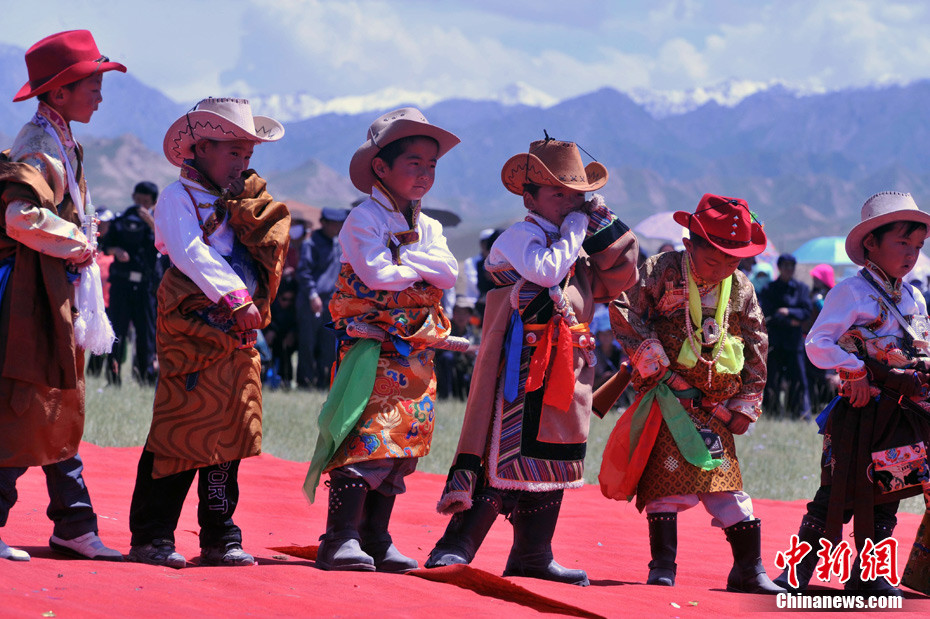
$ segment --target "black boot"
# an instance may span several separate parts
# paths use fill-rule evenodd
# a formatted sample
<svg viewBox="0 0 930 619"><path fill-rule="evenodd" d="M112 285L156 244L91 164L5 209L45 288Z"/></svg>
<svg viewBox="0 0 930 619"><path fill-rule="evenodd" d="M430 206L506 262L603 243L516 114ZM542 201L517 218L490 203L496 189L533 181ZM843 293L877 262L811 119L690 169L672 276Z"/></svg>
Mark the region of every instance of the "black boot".
<svg viewBox="0 0 930 619"><path fill-rule="evenodd" d="M369 491L365 499L362 523L360 527L361 548L363 552L371 556L377 572L404 573L419 567L417 561L400 553L393 543L388 527L396 496L392 495L388 496L376 491Z"/></svg>
<svg viewBox="0 0 930 619"><path fill-rule="evenodd" d="M321 542L316 559L316 567L325 570L356 571L374 571L375 567L373 558L361 550L359 543L360 537L358 530L368 489L367 483L360 479L348 479L344 478L327 481L329 488L328 516L326 533L320 537Z"/></svg>
<svg viewBox="0 0 930 619"><path fill-rule="evenodd" d="M849 580L844 585L844 590L861 592L867 595L888 596L902 596L902 591L889 583L886 578L880 577L874 580L861 581L861 557L862 549L858 548L859 554L853 564ZM896 517L891 520L880 520L876 518L874 529L873 543L876 544L892 536L896 523Z"/></svg>
<svg viewBox="0 0 930 619"><path fill-rule="evenodd" d="M794 587L789 583L788 570L787 568L772 582L788 591L793 592L803 591L807 588L816 568L819 558L817 554L821 547L820 540L825 537L825 523L807 513L802 519L798 534L799 542L807 542L812 548L796 566L796 573L798 581L798 587Z"/></svg>
<svg viewBox="0 0 930 619"><path fill-rule="evenodd" d="M674 586L677 567L675 561L677 554L677 512L661 512L647 515L651 555L652 559L649 564L650 569L647 581L648 585Z"/></svg>
<svg viewBox="0 0 930 619"><path fill-rule="evenodd" d="M498 492L488 489L475 494L472 508L453 515L444 534L431 552L425 564L426 569L457 564L469 564L473 559L477 551L500 512L502 507L502 498Z"/></svg>
<svg viewBox="0 0 930 619"><path fill-rule="evenodd" d="M741 522L724 529L727 539L730 544L734 558L734 564L727 580L727 591L735 592L773 594L782 593L786 590L774 584L766 573L761 558L761 521L756 519L749 521Z"/></svg>
<svg viewBox="0 0 930 619"><path fill-rule="evenodd" d="M584 586L589 586L589 581L584 570L575 570L564 568L554 560L551 548L551 544L561 505L563 490L540 493L528 492L519 500L511 518L514 529L514 541L503 576L522 576Z"/></svg>

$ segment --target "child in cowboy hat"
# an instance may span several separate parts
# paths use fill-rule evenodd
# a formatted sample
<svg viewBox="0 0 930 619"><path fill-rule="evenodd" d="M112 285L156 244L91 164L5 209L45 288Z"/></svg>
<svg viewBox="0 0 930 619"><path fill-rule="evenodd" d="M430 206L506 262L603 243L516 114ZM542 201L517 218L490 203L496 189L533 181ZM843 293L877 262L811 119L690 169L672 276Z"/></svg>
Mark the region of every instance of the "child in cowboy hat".
<svg viewBox="0 0 930 619"><path fill-rule="evenodd" d="M481 339L458 448L437 510L453 515L447 529L430 554L426 568L470 563L497 516L503 512L513 523L514 541L503 575L531 577L585 586L589 581L584 570L566 569L554 560L551 545L565 488L580 487L591 411L595 338L589 328L597 304L609 301L636 282L638 243L633 232L608 209L599 195L586 202L584 193L602 188L609 174L598 161L583 165L577 144L548 138L531 143L529 152L513 156L502 166L501 179L507 190L521 197L529 212L525 220L509 227L494 241L484 267L498 287L488 293Z"/></svg>
<svg viewBox="0 0 930 619"><path fill-rule="evenodd" d="M172 260L158 290L156 346L160 365L151 428L139 462L129 519L132 536L129 560L178 568L186 566L185 558L175 550L174 535L185 497L197 472L198 483L201 565L253 565L253 557L241 549L242 533L232 520L239 496L237 477L240 460L261 452L261 362L255 347L256 330L270 323L270 306L278 290L288 246L290 217L286 207L268 194L265 181L248 166L255 144L280 140L285 130L275 119L253 115L247 99L206 98L172 124L164 138L164 151L169 162L180 168L180 179L163 190L155 209L155 247Z"/></svg>
<svg viewBox="0 0 930 619"><path fill-rule="evenodd" d="M0 218L0 527L4 526L17 497L15 482L31 466L43 466L51 499L47 514L55 523L49 545L56 551L93 559L121 561L123 555L101 544L96 518L82 474L83 464L77 452L85 419L84 372L85 347L100 355L108 352L112 333L102 311L102 295L97 316L104 320L95 324L81 302L82 290L101 291L98 268L94 265L93 210L85 183L81 148L71 134L71 122L88 123L101 101L103 72L127 69L101 55L90 32L83 29L52 34L29 48L25 57L29 80L14 97L14 102L38 97L38 111L17 136L11 149L0 155L0 187L4 217ZM0 559L28 560L30 555L0 542ZM80 272L79 289L71 284Z"/></svg>
<svg viewBox="0 0 930 619"><path fill-rule="evenodd" d="M921 482L928 483L925 449L930 442L930 427L917 402L926 398L929 329L926 303L920 292L903 280L915 265L930 225L930 215L920 210L909 193L881 192L869 198L861 209L861 221L848 234L845 246L850 260L863 267L856 276L841 281L827 293L822 309L804 343L809 360L820 369L836 369L841 379L841 396L821 415L823 442L821 484L803 517L793 548L803 545L807 552L796 565L779 564L786 569L775 581L792 591L806 588L815 570L822 541L837 544L844 525L855 515L854 535L859 555L844 588L897 595L897 574L873 580L862 579L858 566L866 543L877 544L892 536L900 499L921 493ZM887 457L895 450L897 459Z"/></svg>
<svg viewBox="0 0 930 619"><path fill-rule="evenodd" d="M359 190L371 195L350 212L338 237L342 248L342 268L329 307L340 340L337 371L319 419L320 432L304 488L312 503L321 472L329 472L329 498L326 531L322 536L315 565L326 570L405 572L416 568L418 562L399 553L387 529L396 497L405 491L404 478L415 470L419 458L429 453L435 413L436 387L432 348L450 335L450 323L440 306L444 290L454 287L458 272L456 259L448 249L440 222L420 212L420 201L431 188L438 159L460 142L454 134L429 123L418 109L404 108L384 114L370 125L366 141L358 148L350 163L350 178Z"/></svg>
<svg viewBox="0 0 930 619"><path fill-rule="evenodd" d="M766 246L766 236L743 200L709 194L703 195L694 213L676 212L673 219L691 232L683 250L663 253L647 259L640 269L640 281L609 306L613 331L631 359L637 398L618 421L605 449L599 478L604 496L618 500L631 500L635 494L639 511L646 510L652 557L647 583L673 587L676 575L677 513L701 503L713 517L712 525L723 528L735 559L727 580L727 590L751 593L781 593L765 573L761 558L760 521L754 517L751 499L743 489L733 434L743 434L758 417L766 375L767 339L763 316L751 283L737 267L742 259L762 253Z"/></svg>

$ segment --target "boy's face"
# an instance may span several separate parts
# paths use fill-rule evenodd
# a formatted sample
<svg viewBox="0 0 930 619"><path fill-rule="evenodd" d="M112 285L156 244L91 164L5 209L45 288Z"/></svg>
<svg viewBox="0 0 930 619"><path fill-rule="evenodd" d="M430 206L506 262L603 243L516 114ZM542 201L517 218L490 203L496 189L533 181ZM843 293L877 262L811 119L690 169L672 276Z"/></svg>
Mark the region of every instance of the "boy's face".
<svg viewBox="0 0 930 619"><path fill-rule="evenodd" d="M434 181L435 169L438 158L438 146L435 141L427 138L418 138L409 143L404 153L397 157L391 167L385 161L377 156L372 163L372 169L384 185L388 188L395 199L404 202L413 202L421 199L431 188Z"/></svg>
<svg viewBox="0 0 930 619"><path fill-rule="evenodd" d="M195 167L209 179L217 188L224 190L228 188L241 177L242 173L248 169L255 143L248 140L221 141L199 140L195 146Z"/></svg>
<svg viewBox="0 0 930 619"><path fill-rule="evenodd" d="M544 185L540 187L535 198L529 193L524 193L524 204L527 209L536 213L555 225L560 226L567 215L572 211L579 210L586 200L584 192L575 191L560 187Z"/></svg>
<svg viewBox="0 0 930 619"><path fill-rule="evenodd" d="M734 273L738 267L741 259L724 253L712 246L701 243L696 243L688 238L684 238L683 242L689 254L693 270L696 276L706 284L716 284Z"/></svg>
<svg viewBox="0 0 930 619"><path fill-rule="evenodd" d="M102 101L102 74L97 73L72 84L70 88L60 87L54 90L49 98L50 105L56 109L67 122L75 122L88 123Z"/></svg>
<svg viewBox="0 0 930 619"><path fill-rule="evenodd" d="M914 267L926 237L926 230L919 228L906 235L905 232L907 224L903 222L899 222L890 230L882 236L880 241L872 234L868 234L863 241L863 245L868 252L868 258L882 269L886 275L896 279L900 279L907 275Z"/></svg>

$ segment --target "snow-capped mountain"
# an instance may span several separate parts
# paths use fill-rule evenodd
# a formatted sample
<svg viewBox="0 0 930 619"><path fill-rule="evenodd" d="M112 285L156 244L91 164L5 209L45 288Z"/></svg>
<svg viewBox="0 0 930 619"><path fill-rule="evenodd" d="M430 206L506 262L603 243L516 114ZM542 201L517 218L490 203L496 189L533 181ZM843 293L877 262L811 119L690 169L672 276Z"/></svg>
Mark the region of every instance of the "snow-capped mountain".
<svg viewBox="0 0 930 619"><path fill-rule="evenodd" d="M684 90L667 90L635 89L627 93L631 99L644 108L649 114L658 119L685 114L701 107L709 102L713 102L723 107L733 108L748 97L778 87L798 97L825 93L823 88L803 87L787 84L779 80L758 81L730 79L707 87L700 87Z"/></svg>
<svg viewBox="0 0 930 619"><path fill-rule="evenodd" d="M375 112L407 105L413 105L422 109L429 107L447 98L427 91L414 91L397 88L387 88L365 95L336 97L325 101L305 93L285 95L253 95L249 97L254 113L270 116L283 122L295 122L330 113L341 114L358 114L368 112ZM559 99L519 81L507 86L492 96L481 100L500 103L507 106L523 105L545 109L557 104Z"/></svg>

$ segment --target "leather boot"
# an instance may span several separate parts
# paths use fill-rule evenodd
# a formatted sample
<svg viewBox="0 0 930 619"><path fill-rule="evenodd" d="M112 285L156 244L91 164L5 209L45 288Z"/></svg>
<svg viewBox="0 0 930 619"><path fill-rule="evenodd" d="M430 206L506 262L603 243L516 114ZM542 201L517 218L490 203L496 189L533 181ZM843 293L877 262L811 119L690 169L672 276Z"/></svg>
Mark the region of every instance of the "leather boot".
<svg viewBox="0 0 930 619"><path fill-rule="evenodd" d="M844 585L844 590L861 592L869 595L892 596L902 596L902 591L889 583L886 578L880 577L874 580L861 581L861 557L862 549L858 548L859 554L853 564L849 580ZM880 521L876 519L874 530L873 543L876 544L892 536L896 522L896 518L890 521L886 520Z"/></svg>
<svg viewBox="0 0 930 619"><path fill-rule="evenodd" d="M741 522L724 529L727 539L731 546L734 559L734 564L727 580L727 591L735 592L773 594L782 593L786 590L774 584L766 573L761 558L761 521L756 519L749 521Z"/></svg>
<svg viewBox="0 0 930 619"><path fill-rule="evenodd" d="M799 542L807 542L812 548L796 566L796 573L798 581L798 588L793 587L789 582L788 569L784 570L773 582L788 591L793 592L803 591L807 588L816 568L819 558L817 553L821 548L820 540L825 537L825 523L807 513L803 518L798 533Z"/></svg>
<svg viewBox="0 0 930 619"><path fill-rule="evenodd" d="M368 490L368 484L360 479L345 478L326 481L329 491L328 513L326 533L320 537L321 542L316 559L316 567L325 570L354 571L374 571L375 567L373 558L361 550L359 543L360 537L358 530Z"/></svg>
<svg viewBox="0 0 930 619"><path fill-rule="evenodd" d="M457 564L469 564L473 559L477 551L500 512L503 504L499 493L489 488L476 494L471 508L453 515L444 534L431 552L425 564L426 569Z"/></svg>
<svg viewBox="0 0 930 619"><path fill-rule="evenodd" d="M647 581L648 585L674 586L677 567L675 561L677 554L677 512L661 512L647 515L651 555L652 559L648 565L650 569Z"/></svg>
<svg viewBox="0 0 930 619"><path fill-rule="evenodd" d="M362 523L359 531L362 551L371 556L374 561L376 571L394 573L405 573L418 567L417 561L400 553L393 543L388 527L396 496L392 495L388 496L376 491L369 491L365 499Z"/></svg>
<svg viewBox="0 0 930 619"><path fill-rule="evenodd" d="M514 530L514 541L503 576L522 576L588 587L589 581L585 571L564 568L554 560L551 545L561 505L563 490L540 493L527 492L522 495L511 517Z"/></svg>

